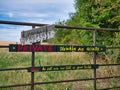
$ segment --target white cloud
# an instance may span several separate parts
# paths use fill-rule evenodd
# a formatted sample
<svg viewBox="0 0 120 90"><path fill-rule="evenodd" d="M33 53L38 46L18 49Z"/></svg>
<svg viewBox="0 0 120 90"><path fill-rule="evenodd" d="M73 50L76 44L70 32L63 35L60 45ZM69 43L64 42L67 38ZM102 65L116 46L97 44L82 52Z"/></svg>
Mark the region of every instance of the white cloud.
<svg viewBox="0 0 120 90"><path fill-rule="evenodd" d="M74 0L4 0L6 1L2 0L0 2L0 7L4 6L4 10L6 8L8 11L10 9L15 10L19 10L17 11L22 10L33 10L37 9L35 10L44 9L48 7L51 8L49 7L60 8L62 9L63 7L64 9L69 8L70 10L73 9L73 4Z"/></svg>
<svg viewBox="0 0 120 90"><path fill-rule="evenodd" d="M20 26L22 27L12 28L4 28L0 29L0 33L1 31L0 36L0 40L7 40L10 41L8 40L12 41L16 41L20 42L21 31L26 30L32 29L30 28L32 27L24 26Z"/></svg>
<svg viewBox="0 0 120 90"><path fill-rule="evenodd" d="M53 24L57 21L55 20L50 20L38 19L30 19L26 21L32 23L36 23L47 24Z"/></svg>
<svg viewBox="0 0 120 90"><path fill-rule="evenodd" d="M67 15L71 12L75 12L75 10L73 6L74 2L74 0L0 0L0 19L3 20L7 20L18 21L38 23L53 24L58 21L61 20L65 20L69 18L69 15ZM15 29L14 26L8 26L12 28L8 28L7 25L5 29L5 26L3 27L0 26L0 39L6 39L12 40L10 39L17 41L15 40L19 41L20 37L20 32L23 30L30 30L28 29L32 27L21 27L15 26Z"/></svg>
<svg viewBox="0 0 120 90"><path fill-rule="evenodd" d="M29 18L38 18L51 16L53 16L49 18L52 18L57 19L55 18L61 19L63 20L68 18L69 14L68 16L68 13L76 11L75 10L73 6L73 4L74 0L5 0L7 1L1 0L0 3L0 13L8 13L6 14L10 17L14 17L13 16L18 18L21 17L26 18L24 19ZM60 17L67 17L62 19L63 18ZM57 14L57 18L56 16Z"/></svg>
<svg viewBox="0 0 120 90"><path fill-rule="evenodd" d="M11 4L11 3L15 5L18 4L16 5L21 4L52 4L65 3L69 3L67 4L71 3L71 1L73 2L75 0L17 0L18 1L14 0L7 0L5 1L7 4ZM4 2L4 0L0 0L3 2Z"/></svg>
<svg viewBox="0 0 120 90"><path fill-rule="evenodd" d="M13 17L15 15L11 12L9 12L6 14L10 17Z"/></svg>
<svg viewBox="0 0 120 90"><path fill-rule="evenodd" d="M21 17L25 18L28 17L29 18L30 17L35 18L33 17L38 18L45 17L49 16L45 13L41 13L29 12L14 12L12 13L8 13L9 16L14 17L12 16L17 17Z"/></svg>

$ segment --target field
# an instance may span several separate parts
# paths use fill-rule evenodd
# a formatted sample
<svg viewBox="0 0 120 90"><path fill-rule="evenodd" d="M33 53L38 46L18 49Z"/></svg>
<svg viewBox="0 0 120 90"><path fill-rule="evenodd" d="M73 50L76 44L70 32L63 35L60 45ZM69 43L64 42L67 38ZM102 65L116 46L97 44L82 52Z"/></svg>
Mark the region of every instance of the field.
<svg viewBox="0 0 120 90"><path fill-rule="evenodd" d="M0 45L4 45L13 44L19 43L20 42L8 41L0 40Z"/></svg>
<svg viewBox="0 0 120 90"><path fill-rule="evenodd" d="M93 62L93 60L92 53L80 53L74 52L66 53L60 52L54 53L52 52L48 53L39 52L35 53L35 66L38 66L43 65L41 66L48 65L61 65L80 64L92 64ZM35 72L35 82L51 81L62 80L78 79L87 78L92 78L93 76L93 70L76 70L72 71L65 71L47 72ZM31 67L31 53L27 53L19 52L15 53L8 52L8 49L0 49L0 68L10 68L27 67ZM24 71L4 71L0 72L0 86L5 85L29 83L31 82L31 73L27 72L27 70L22 70ZM83 81L81 82L62 83L57 84L41 85L37 85L35 86L35 90L93 90L93 81ZM116 76L120 76L119 67L112 67L108 66L110 67L100 67L97 71L97 77L101 77ZM113 78L112 79L106 80L97 80L97 88L102 88L106 87L119 86L119 82L120 83L117 79ZM0 89L1 90L30 90L30 86L28 86L24 87L10 88ZM113 63L109 61L107 61L103 60L105 59L97 58L97 62L98 64Z"/></svg>

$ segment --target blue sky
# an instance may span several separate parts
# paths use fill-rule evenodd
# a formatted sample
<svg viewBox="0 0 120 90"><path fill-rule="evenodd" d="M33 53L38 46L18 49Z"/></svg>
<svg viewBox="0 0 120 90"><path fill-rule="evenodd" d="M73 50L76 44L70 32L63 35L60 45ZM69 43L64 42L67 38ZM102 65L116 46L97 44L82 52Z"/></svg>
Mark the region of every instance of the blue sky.
<svg viewBox="0 0 120 90"><path fill-rule="evenodd" d="M74 5L74 0L0 0L0 20L4 20L17 21L38 23L53 24L58 21L61 20L59 21L65 20L69 18L69 13L75 12ZM20 37L20 35L21 31L26 30L32 29L30 28L32 27L22 26L6 25L0 25L0 40L6 40L15 41L19 41Z"/></svg>

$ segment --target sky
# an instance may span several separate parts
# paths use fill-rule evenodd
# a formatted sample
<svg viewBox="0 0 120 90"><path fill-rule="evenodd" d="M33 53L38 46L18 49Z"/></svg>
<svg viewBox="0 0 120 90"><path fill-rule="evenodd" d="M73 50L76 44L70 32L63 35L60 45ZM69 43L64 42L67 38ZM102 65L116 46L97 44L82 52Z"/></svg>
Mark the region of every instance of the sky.
<svg viewBox="0 0 120 90"><path fill-rule="evenodd" d="M14 21L25 22L39 23L48 24L55 24L55 22L61 21L69 19L69 13L73 13L75 12L74 5L74 0L0 0L0 20ZM18 41L19 43L21 32L21 31L26 30L28 30L32 28L27 26L10 25L6 25L0 24L0 40L14 41Z"/></svg>

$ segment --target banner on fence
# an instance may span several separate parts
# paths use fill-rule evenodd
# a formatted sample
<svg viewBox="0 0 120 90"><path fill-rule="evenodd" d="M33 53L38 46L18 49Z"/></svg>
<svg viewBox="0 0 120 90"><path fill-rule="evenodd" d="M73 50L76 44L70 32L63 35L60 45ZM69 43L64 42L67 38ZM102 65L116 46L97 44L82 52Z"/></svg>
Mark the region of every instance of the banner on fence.
<svg viewBox="0 0 120 90"><path fill-rule="evenodd" d="M96 70L99 66L96 64L97 65L91 64L87 64L85 65L68 65L54 66L44 66L34 67L30 67L28 68L28 72L36 72L49 71L56 71L69 70L75 70L88 69L92 69L96 68Z"/></svg>
<svg viewBox="0 0 120 90"><path fill-rule="evenodd" d="M9 47L9 51L12 52L105 52L106 51L106 47L104 46L79 46L65 45L28 45L14 44L10 44Z"/></svg>

